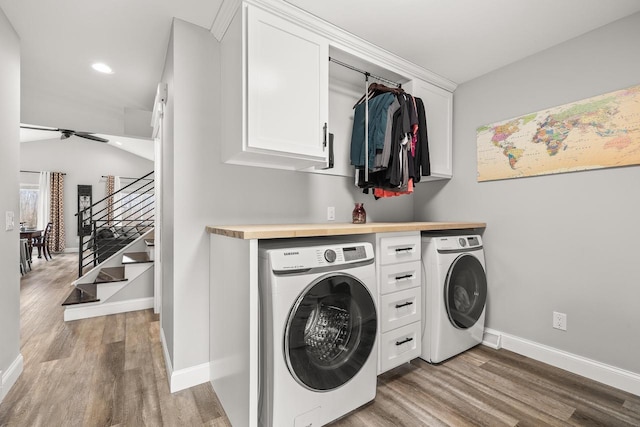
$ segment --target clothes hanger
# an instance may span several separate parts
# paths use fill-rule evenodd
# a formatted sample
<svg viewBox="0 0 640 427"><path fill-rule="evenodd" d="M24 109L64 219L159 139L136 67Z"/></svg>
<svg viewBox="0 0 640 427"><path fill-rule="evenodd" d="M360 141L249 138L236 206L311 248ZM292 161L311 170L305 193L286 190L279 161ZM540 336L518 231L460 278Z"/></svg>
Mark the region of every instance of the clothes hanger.
<svg viewBox="0 0 640 427"><path fill-rule="evenodd" d="M392 88L380 83L370 83L367 94L363 95L356 103L353 108L355 108L362 103L365 99L369 99L378 94L388 92L393 93L396 95L400 95L405 93L401 87L396 88Z"/></svg>

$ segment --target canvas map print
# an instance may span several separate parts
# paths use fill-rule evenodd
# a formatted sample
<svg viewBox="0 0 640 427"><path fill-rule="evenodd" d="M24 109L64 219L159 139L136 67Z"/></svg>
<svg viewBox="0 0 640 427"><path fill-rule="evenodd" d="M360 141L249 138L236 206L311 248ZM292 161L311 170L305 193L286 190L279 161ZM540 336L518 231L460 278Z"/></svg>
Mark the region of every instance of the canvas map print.
<svg viewBox="0 0 640 427"><path fill-rule="evenodd" d="M479 182L594 169L633 165L640 164L640 85L609 93L477 128L477 162Z"/></svg>

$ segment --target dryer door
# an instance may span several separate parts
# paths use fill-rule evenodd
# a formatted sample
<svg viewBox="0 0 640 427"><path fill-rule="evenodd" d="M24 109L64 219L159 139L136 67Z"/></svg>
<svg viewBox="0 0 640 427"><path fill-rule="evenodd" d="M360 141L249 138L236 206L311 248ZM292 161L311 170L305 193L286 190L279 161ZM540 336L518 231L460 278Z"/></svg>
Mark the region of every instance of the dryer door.
<svg viewBox="0 0 640 427"><path fill-rule="evenodd" d="M375 304L373 298L364 284L354 277L344 273L323 276L306 288L298 298L289 315L285 332L284 351L289 371L299 383L311 390L324 391L335 389L346 383L358 373L372 352L376 337L377 323Z"/></svg>
<svg viewBox="0 0 640 427"><path fill-rule="evenodd" d="M487 295L487 284L485 271L480 262L475 256L468 254L462 254L454 260L449 269L446 279L444 290L445 305L449 319L454 326L460 329L466 329L472 327L479 319L484 309Z"/></svg>

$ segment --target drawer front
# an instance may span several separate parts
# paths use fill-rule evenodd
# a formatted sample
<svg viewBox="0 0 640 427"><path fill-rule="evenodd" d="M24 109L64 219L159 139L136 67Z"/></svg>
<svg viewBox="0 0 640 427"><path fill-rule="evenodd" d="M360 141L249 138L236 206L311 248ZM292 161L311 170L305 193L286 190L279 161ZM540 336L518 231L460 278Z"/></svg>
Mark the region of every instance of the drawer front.
<svg viewBox="0 0 640 427"><path fill-rule="evenodd" d="M381 296L379 305L380 309L380 326L381 334L406 325L415 322L420 321L421 317L421 305L422 299L420 286L406 290Z"/></svg>
<svg viewBox="0 0 640 427"><path fill-rule="evenodd" d="M382 295L407 289L421 286L421 279L422 265L421 261L415 261L406 263L381 266L380 271L380 278L379 282L380 286L380 294Z"/></svg>
<svg viewBox="0 0 640 427"><path fill-rule="evenodd" d="M380 374L409 361L417 357L421 354L421 322L416 322L380 335L379 374Z"/></svg>
<svg viewBox="0 0 640 427"><path fill-rule="evenodd" d="M420 233L416 233L415 235L388 237L382 237L380 240L380 253L376 255L380 261L380 265L385 265L397 263L401 263L420 260L421 256L421 240Z"/></svg>

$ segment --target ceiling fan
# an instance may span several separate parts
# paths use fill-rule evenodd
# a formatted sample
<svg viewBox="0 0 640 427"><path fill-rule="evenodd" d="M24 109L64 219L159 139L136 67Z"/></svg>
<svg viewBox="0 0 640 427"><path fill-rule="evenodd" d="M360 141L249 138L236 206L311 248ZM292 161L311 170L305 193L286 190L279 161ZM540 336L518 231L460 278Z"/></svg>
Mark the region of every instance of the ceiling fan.
<svg viewBox="0 0 640 427"><path fill-rule="evenodd" d="M40 130L45 131L57 131L61 133L60 139L66 139L73 135L83 138L91 140L106 143L110 140L95 135L89 132L76 131L70 129L54 128L38 127L22 125L20 127L24 129Z"/></svg>

